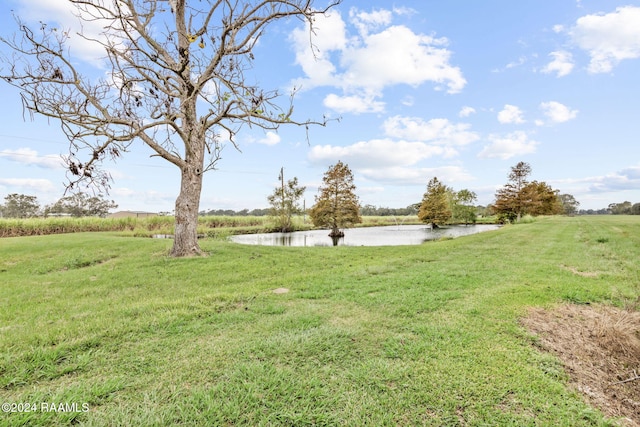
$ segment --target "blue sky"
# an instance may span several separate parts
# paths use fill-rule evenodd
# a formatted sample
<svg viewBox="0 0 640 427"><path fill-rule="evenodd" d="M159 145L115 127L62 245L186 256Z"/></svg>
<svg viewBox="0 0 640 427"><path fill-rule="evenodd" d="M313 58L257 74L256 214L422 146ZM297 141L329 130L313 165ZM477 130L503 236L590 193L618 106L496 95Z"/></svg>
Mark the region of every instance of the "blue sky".
<svg viewBox="0 0 640 427"><path fill-rule="evenodd" d="M271 26L255 50L254 79L267 89L302 88L296 97L295 116L300 119L341 118L323 127L312 127L307 135L303 128L287 126L275 133L246 128L236 137L241 152L227 144L216 169L205 176L200 209L251 209L269 206L266 199L276 186L281 166L287 179L296 176L307 188L304 201L311 207L325 171L339 160L351 166L361 203L400 208L420 201L428 181L434 176L455 189L470 189L478 194L478 204L492 203L496 189L505 184L511 167L522 160L531 164L531 179L545 181L560 192L574 195L584 209L596 209L622 201L640 202L640 2L609 0L466 1L394 0L346 1L317 23L315 57L311 54L304 26L298 20ZM13 192L36 195L42 205L54 202L64 193L65 172L58 158L67 152L67 143L58 123L24 116L18 92L6 84L1 86L0 145L0 197ZM179 188L179 171L138 142L119 163L104 163L114 178L109 195L124 210L172 211ZM63 0L4 0L0 6L0 29L5 38L15 30L10 10L14 10L29 22L44 20L68 27L71 21ZM86 61L96 74L105 72L94 52L82 45L72 46L75 61Z"/></svg>

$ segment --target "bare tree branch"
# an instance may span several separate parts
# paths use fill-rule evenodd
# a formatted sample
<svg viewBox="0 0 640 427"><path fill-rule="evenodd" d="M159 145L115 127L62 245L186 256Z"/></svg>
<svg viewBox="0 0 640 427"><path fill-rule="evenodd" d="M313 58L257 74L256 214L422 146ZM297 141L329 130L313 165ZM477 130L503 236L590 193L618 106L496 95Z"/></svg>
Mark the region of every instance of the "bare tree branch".
<svg viewBox="0 0 640 427"><path fill-rule="evenodd" d="M277 21L296 18L306 22L313 33L314 17L339 4L342 0L333 0L323 9L315 9L311 0L67 0L74 8L80 27L77 33L43 23L31 27L17 17L18 31L12 39L0 38L14 55L0 59L0 79L19 89L26 112L59 120L69 143L69 156L65 156L70 187L86 184L108 187L111 177L100 169L105 159L116 159L128 151L135 140L141 141L158 156L177 166L181 173L181 193L176 202L176 236L183 220L192 235L193 211L197 215L203 172L214 169L224 147L222 132L228 133L232 145L239 149L234 137L244 125L275 131L282 125L326 125L327 120L298 120L293 117L294 91L284 105L280 105L281 93L250 83L245 74L253 68L255 46L267 27ZM98 78L90 78L82 73L87 64L80 61L73 49L75 37L102 52L102 64L109 72ZM182 247L195 244L192 239Z"/></svg>

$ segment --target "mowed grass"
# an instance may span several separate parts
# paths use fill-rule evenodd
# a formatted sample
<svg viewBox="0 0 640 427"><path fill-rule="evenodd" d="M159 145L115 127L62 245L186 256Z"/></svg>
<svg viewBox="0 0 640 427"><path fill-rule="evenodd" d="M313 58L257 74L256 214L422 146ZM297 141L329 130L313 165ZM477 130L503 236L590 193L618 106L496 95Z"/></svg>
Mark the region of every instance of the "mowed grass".
<svg viewBox="0 0 640 427"><path fill-rule="evenodd" d="M298 248L245 246L215 239L200 241L208 257L175 260L167 256L171 241L125 237L112 233L88 233L0 239L0 403L76 403L80 411L0 413L0 426L84 425L89 426L214 426L223 425L275 426L546 425L586 426L615 425L568 387L568 380L559 361L535 348L536 339L521 327L518 320L533 306L550 307L561 302L626 304L639 298L640 217L602 217L548 218L459 239L402 247L340 247ZM288 293L273 293L277 288L288 288Z"/></svg>

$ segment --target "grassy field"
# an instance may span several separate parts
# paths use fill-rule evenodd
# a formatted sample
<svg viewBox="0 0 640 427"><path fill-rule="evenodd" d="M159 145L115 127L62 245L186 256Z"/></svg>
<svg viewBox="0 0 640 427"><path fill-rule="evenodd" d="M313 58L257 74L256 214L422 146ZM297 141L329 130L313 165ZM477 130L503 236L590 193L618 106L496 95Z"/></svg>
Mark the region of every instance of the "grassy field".
<svg viewBox="0 0 640 427"><path fill-rule="evenodd" d="M167 257L171 241L125 237L112 231L0 239L0 403L36 405L20 412L0 412L1 426L84 425L88 426L263 425L399 426L420 425L602 426L614 424L569 388L560 361L536 349L537 340L518 323L529 307L550 307L564 302L625 304L637 300L640 289L640 217L604 216L600 217L546 218L464 238L404 247L342 247L300 248L240 246L217 238L200 241L209 257L185 259ZM51 404L64 404L73 412L51 411Z"/></svg>

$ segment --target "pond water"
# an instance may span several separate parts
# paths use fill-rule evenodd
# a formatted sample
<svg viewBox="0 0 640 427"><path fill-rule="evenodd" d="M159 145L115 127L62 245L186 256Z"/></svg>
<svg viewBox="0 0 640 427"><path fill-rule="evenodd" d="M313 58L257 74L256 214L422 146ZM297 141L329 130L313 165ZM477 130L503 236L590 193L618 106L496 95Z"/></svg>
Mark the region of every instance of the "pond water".
<svg viewBox="0 0 640 427"><path fill-rule="evenodd" d="M229 237L234 242L244 244L275 246L378 246L417 245L432 240L443 238L453 238L498 229L500 225L486 224L465 226L461 225L443 227L433 230L427 225L408 225L354 228L344 230L345 236L340 238L329 238L329 230L316 230L287 233L273 233L238 235Z"/></svg>

